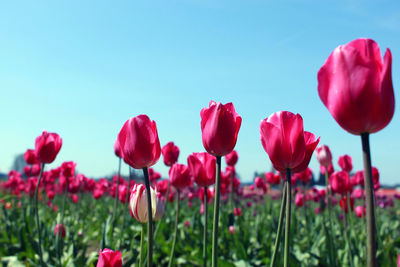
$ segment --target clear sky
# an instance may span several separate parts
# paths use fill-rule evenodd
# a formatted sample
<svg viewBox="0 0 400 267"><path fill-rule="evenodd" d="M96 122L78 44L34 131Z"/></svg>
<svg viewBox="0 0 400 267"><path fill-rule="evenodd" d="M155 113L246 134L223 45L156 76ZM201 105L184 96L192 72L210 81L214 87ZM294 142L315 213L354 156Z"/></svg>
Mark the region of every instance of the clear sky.
<svg viewBox="0 0 400 267"><path fill-rule="evenodd" d="M393 79L396 100L399 101L400 29L400 1L294 1L216 0L70 1L1 1L0 9L0 171L7 172L11 167L15 156L34 146L34 140L44 129L59 133L63 139L63 146L52 168L68 160L76 161L78 170L90 177L99 177L113 173L117 168L117 160L113 152L113 144L120 129L128 118L144 113L157 122L161 145L173 140L181 149L179 163L186 163L187 156L193 152L203 151L200 126L200 111L209 101L232 102L243 120L236 147L240 156L237 169L243 181L252 181L254 171L269 171L271 164L261 145L259 134L259 122L275 111L288 110L302 115L305 129L321 137L321 142L330 146L336 164L338 156L347 153L353 157L355 169L362 169L360 138L341 129L319 99L317 91L317 72L334 48L360 37L368 37L377 41L383 52L388 46L393 52ZM381 171L381 182L388 184L399 183L400 119L396 110L393 120L385 129L371 137L372 162ZM161 159L154 167L166 177L167 171ZM316 173L320 169L314 156L310 165ZM122 172L128 173L125 165Z"/></svg>

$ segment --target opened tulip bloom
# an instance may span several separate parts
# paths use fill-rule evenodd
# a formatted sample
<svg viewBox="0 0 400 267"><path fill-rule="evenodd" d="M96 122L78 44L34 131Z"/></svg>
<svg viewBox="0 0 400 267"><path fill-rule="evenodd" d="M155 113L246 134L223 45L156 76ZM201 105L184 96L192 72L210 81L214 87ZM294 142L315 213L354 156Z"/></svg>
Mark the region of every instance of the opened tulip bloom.
<svg viewBox="0 0 400 267"><path fill-rule="evenodd" d="M122 263L121 254L119 251L113 251L110 249L106 248L101 251L99 251L99 258L96 267L122 267Z"/></svg>
<svg viewBox="0 0 400 267"><path fill-rule="evenodd" d="M208 108L203 108L200 113L201 119L201 127L203 144L207 152L215 156L224 156L230 153L235 147L239 130L241 125L242 119L236 112L232 103L228 103L224 105L219 102L210 101Z"/></svg>
<svg viewBox="0 0 400 267"><path fill-rule="evenodd" d="M171 166L177 162L179 155L180 151L178 146L176 146L173 142L169 142L162 148L161 152L162 152L164 164L167 166Z"/></svg>

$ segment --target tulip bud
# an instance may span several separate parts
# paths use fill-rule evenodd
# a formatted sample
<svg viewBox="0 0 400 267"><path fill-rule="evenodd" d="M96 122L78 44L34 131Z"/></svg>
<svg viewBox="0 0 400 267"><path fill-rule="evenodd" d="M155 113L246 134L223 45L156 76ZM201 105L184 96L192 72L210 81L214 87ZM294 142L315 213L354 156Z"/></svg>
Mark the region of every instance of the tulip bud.
<svg viewBox="0 0 400 267"><path fill-rule="evenodd" d="M64 225L62 224L58 224L55 226L54 235L59 235L59 237L64 238L66 234L66 230Z"/></svg>
<svg viewBox="0 0 400 267"><path fill-rule="evenodd" d="M325 167L325 168L329 167L332 163L332 155L330 150L328 146L326 145L321 145L320 147L316 148L316 155L318 162L319 160L320 165Z"/></svg>
<svg viewBox="0 0 400 267"><path fill-rule="evenodd" d="M178 146L176 146L173 142L169 142L162 148L161 152L163 156L163 160L165 165L170 167L176 163L178 159L180 151Z"/></svg>
<svg viewBox="0 0 400 267"><path fill-rule="evenodd" d="M236 150L233 150L233 151L225 156L225 159L228 166L232 166L236 165L236 164L238 160L238 154Z"/></svg>
<svg viewBox="0 0 400 267"><path fill-rule="evenodd" d="M132 190L130 197L130 209L134 218L140 222L145 224L148 220L147 199L145 184L135 184ZM164 210L164 202L159 198L157 198L157 192L150 186L150 191L152 206L152 216L156 222L158 220L163 216Z"/></svg>
<svg viewBox="0 0 400 267"><path fill-rule="evenodd" d="M338 160L338 164L341 168L344 171L351 172L351 171L353 167L352 162L352 158L348 155L342 155L344 156L340 156Z"/></svg>
<svg viewBox="0 0 400 267"><path fill-rule="evenodd" d="M180 164L175 164L170 168L169 172L169 176L171 183L174 187L178 189L182 189L191 185L192 183L191 175L189 169L186 165Z"/></svg>
<svg viewBox="0 0 400 267"><path fill-rule="evenodd" d="M27 164L33 165L34 164L39 163L39 162L36 155L35 150L31 149L27 149L27 150L24 154L24 158Z"/></svg>

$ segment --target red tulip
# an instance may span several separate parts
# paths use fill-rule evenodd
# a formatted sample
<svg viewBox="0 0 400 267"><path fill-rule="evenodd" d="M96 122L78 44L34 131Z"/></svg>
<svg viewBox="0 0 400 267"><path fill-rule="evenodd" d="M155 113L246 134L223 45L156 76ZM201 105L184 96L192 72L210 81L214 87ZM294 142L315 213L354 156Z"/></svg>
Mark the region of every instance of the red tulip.
<svg viewBox="0 0 400 267"><path fill-rule="evenodd" d="M127 164L136 169L140 169L154 165L158 160L161 153L161 149L155 122L150 120L147 115L140 115L126 121L118 135L118 139L120 144L123 159Z"/></svg>
<svg viewBox="0 0 400 267"><path fill-rule="evenodd" d="M333 192L336 192L340 194L346 194L347 192L351 192L351 187L348 173L344 171L337 171L333 173L329 179Z"/></svg>
<svg viewBox="0 0 400 267"><path fill-rule="evenodd" d="M156 184L157 191L164 196L166 195L168 189L169 181L167 180L160 180L162 181L158 181Z"/></svg>
<svg viewBox="0 0 400 267"><path fill-rule="evenodd" d="M271 185L273 184L278 185L280 182L280 176L279 174L275 174L272 172L267 172L269 173L265 173L265 178L268 184L269 183Z"/></svg>
<svg viewBox="0 0 400 267"><path fill-rule="evenodd" d="M339 156L338 163L342 170L347 172L351 172L351 171L353 167L352 162L352 158L348 155L342 155L344 156Z"/></svg>
<svg viewBox="0 0 400 267"><path fill-rule="evenodd" d="M238 154L236 150L233 150L233 151L225 156L225 159L228 166L235 166L236 162L237 164L238 158Z"/></svg>
<svg viewBox="0 0 400 267"><path fill-rule="evenodd" d="M298 177L296 178L301 181L301 182L305 184L309 183L312 178L313 174L312 175L312 170L309 168L308 168L303 171L295 174L294 177Z"/></svg>
<svg viewBox="0 0 400 267"><path fill-rule="evenodd" d="M376 42L370 39L357 39L347 44L337 47L330 55L325 63L318 72L318 92L321 99L324 104L341 127L352 134L373 133L383 129L391 120L393 116L395 104L391 73L392 54L387 48L384 58L384 62L382 62L381 52Z"/></svg>
<svg viewBox="0 0 400 267"><path fill-rule="evenodd" d="M233 211L234 216L240 217L242 215L242 211L240 207L236 208L234 208Z"/></svg>
<svg viewBox="0 0 400 267"><path fill-rule="evenodd" d="M96 267L122 267L122 263L121 254L119 251L115 251L115 252L107 248L106 248L101 251L100 249L99 254L99 258Z"/></svg>
<svg viewBox="0 0 400 267"><path fill-rule="evenodd" d="M339 204L343 211L344 210L347 214L348 212L348 206L347 197L345 196L343 196L340 200ZM350 206L352 212L354 209L354 199L350 198Z"/></svg>
<svg viewBox="0 0 400 267"><path fill-rule="evenodd" d="M154 169L153 168L149 168L148 170L149 176L149 181L152 182L157 180L161 178L161 173L154 171Z"/></svg>
<svg viewBox="0 0 400 267"><path fill-rule="evenodd" d="M62 238L64 238L66 234L66 230L64 225L62 224L58 224L55 226L54 235L58 236L56 235L58 235Z"/></svg>
<svg viewBox="0 0 400 267"><path fill-rule="evenodd" d="M286 169L293 169L303 163L306 153L306 145L304 135L302 117L298 114L296 115L287 111L281 111L273 114L266 119L262 121L260 125L261 141L264 149L267 153L275 169L276 169L284 173Z"/></svg>
<svg viewBox="0 0 400 267"><path fill-rule="evenodd" d="M189 169L186 165L180 164L175 164L170 168L169 172L169 175L170 181L173 186L178 189L182 189L191 185L192 183L192 179L191 174Z"/></svg>
<svg viewBox="0 0 400 267"><path fill-rule="evenodd" d="M201 128L203 145L207 152L215 156L224 156L232 152L236 144L238 134L241 124L242 119L236 112L232 103L228 103L224 105L219 102L210 101L208 108L203 108L200 113L201 119Z"/></svg>
<svg viewBox="0 0 400 267"><path fill-rule="evenodd" d="M36 164L38 163L34 164L30 166L25 166L24 168L24 172L26 176L38 176L40 173L41 168L40 164Z"/></svg>
<svg viewBox="0 0 400 267"><path fill-rule="evenodd" d="M215 183L216 173L216 158L205 152L198 153L193 153L187 158L188 166L191 172L194 177L194 180L199 186L206 187L213 185Z"/></svg>
<svg viewBox="0 0 400 267"><path fill-rule="evenodd" d="M178 146L176 146L173 142L169 142L164 146L163 147L161 151L163 156L163 158L164 164L167 166L171 166L177 162L179 155L180 151Z"/></svg>
<svg viewBox="0 0 400 267"><path fill-rule="evenodd" d="M69 161L67 162L63 162L61 166L61 171L63 176L68 178L69 177L73 177L75 173L76 162L75 164L73 161Z"/></svg>
<svg viewBox="0 0 400 267"><path fill-rule="evenodd" d="M262 189L264 193L266 193L268 189L266 184L264 180L260 177L256 177L254 182L255 182L256 187Z"/></svg>
<svg viewBox="0 0 400 267"><path fill-rule="evenodd" d="M27 149L27 150L24 154L24 158L27 164L33 165L34 164L39 163L39 162L36 155L35 150L31 149Z"/></svg>
<svg viewBox="0 0 400 267"><path fill-rule="evenodd" d="M55 159L62 146L62 140L57 133L48 133L47 131L43 131L42 135L38 136L35 141L35 152L38 160L42 163L52 163Z"/></svg>
<svg viewBox="0 0 400 267"><path fill-rule="evenodd" d="M320 171L322 175L325 175L326 169L327 168L328 174L329 177L334 171L333 165L332 164L327 167L324 167L325 166L320 165Z"/></svg>
<svg viewBox="0 0 400 267"><path fill-rule="evenodd" d="M205 192L204 187L200 187L198 191L198 195L202 203L204 203L205 197ZM207 188L207 203L210 203L212 199L213 196L211 190Z"/></svg>
<svg viewBox="0 0 400 267"><path fill-rule="evenodd" d="M325 167L330 167L328 166L332 165L332 155L330 150L328 146L326 145L321 145L320 147L316 148L316 155L317 159L321 165Z"/></svg>

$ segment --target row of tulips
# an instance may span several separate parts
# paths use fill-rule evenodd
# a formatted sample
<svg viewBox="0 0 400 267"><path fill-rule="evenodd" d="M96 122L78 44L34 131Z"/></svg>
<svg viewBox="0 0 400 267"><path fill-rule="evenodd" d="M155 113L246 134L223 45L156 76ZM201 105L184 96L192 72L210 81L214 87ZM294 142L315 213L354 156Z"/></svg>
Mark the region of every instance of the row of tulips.
<svg viewBox="0 0 400 267"><path fill-rule="evenodd" d="M151 185L149 168L155 164L163 152L166 165L170 166L169 174L172 187L176 192L175 221L174 234L169 263L170 267L174 262L174 253L177 240L181 192L192 184L192 176L198 186L204 189L204 202L205 226L207 226L208 187L215 184L213 195L214 200L213 219L211 266L218 266L218 245L220 213L220 199L223 188L229 188L229 184L222 183L221 158L228 155L227 161L232 169L230 180L230 204L233 208L232 198L234 185L234 171L235 155L230 155L235 147L242 119L236 112L232 103L222 104L218 102L210 101L209 106L202 109L200 113L203 146L207 152L194 153L188 157L188 166L176 163L180 150L170 142L161 150L156 124L147 115L140 115L127 120L120 131L114 145L115 154L120 158L119 171L122 160L131 167L143 171L144 185L136 184L130 191L130 209L134 217L142 223L147 222L147 266L153 266L154 221L159 220L165 208L164 200ZM350 133L361 136L364 162L364 178L367 240L366 244L367 266L376 266L376 230L374 184L379 187L378 182L374 183L369 142L369 135L383 129L390 121L394 112L394 96L391 75L391 52L387 50L383 62L377 44L371 39L358 39L334 50L318 73L318 92L321 99L339 125ZM291 245L292 187L293 177L306 171L312 155L320 140L314 134L303 129L303 117L288 111L279 111L262 120L260 126L261 143L275 169L285 177L282 192L282 200L274 251L271 261L271 266L275 265L280 244L284 220L284 267L289 266ZM318 157L326 177L326 184L330 184L326 192L326 203L329 214L328 227L325 231L331 251L335 251L335 243L333 237L332 206L331 199L334 193L342 194L342 206L351 206L352 179L349 179L349 161L345 158L340 160L346 171L329 173L332 168L331 154L327 148L323 146L318 149ZM40 222L38 209L39 191L46 164L53 162L61 148L62 140L57 134L44 132L35 140L35 150L30 155L26 155L27 161L32 166L25 171L30 174L39 172L34 194L34 202L38 240L39 264L44 265L42 251ZM64 193L64 198L59 225L63 225L66 197L68 192L74 191L80 185L73 177L75 164L67 161L62 168L59 184ZM120 170L117 177L111 235L112 239L118 211L118 202L120 190ZM207 228L204 226L203 251L203 265L207 267ZM142 265L145 229L144 224L142 228L140 265ZM262 180L256 178L256 186L266 193L267 187ZM330 265L336 266L335 253L330 253ZM241 214L238 210L233 209L235 215ZM295 202L300 203L300 198L296 197ZM346 240L350 238L345 230ZM58 245L58 255L62 254ZM362 183L358 177L357 183Z"/></svg>

